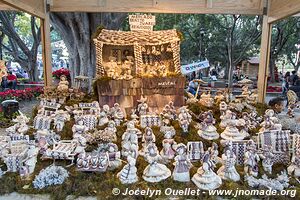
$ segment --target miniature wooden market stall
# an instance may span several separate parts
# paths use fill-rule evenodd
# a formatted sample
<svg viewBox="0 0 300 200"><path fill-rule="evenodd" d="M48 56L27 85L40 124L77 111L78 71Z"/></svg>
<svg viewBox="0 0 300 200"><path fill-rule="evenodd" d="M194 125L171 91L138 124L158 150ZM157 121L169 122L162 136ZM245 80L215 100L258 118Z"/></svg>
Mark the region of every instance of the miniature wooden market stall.
<svg viewBox="0 0 300 200"><path fill-rule="evenodd" d="M94 40L96 47L97 60L96 71L96 75L99 81L97 85L100 105L107 104L112 107L116 103L120 104L127 114L137 105L137 100L142 97L147 98L147 102L149 106L150 110L160 110L170 101L174 101L174 106L179 107L184 104L184 90L185 81L184 77L180 76L180 36L176 30L150 31L121 31L107 30L103 29L99 35Z"/></svg>

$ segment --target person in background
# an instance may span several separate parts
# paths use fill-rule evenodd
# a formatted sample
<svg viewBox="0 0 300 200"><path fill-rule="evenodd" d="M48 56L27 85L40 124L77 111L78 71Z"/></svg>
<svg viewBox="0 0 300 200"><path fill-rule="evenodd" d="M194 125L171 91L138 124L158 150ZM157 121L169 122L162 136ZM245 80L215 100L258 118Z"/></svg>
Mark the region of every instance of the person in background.
<svg viewBox="0 0 300 200"><path fill-rule="evenodd" d="M300 79L299 79L297 80L296 80L294 85L290 87L290 90L294 91L297 95L299 100L300 98Z"/></svg>
<svg viewBox="0 0 300 200"><path fill-rule="evenodd" d="M292 75L290 77L290 85L295 85L295 83L299 78L297 74L297 72L295 69L293 72L292 70Z"/></svg>
<svg viewBox="0 0 300 200"><path fill-rule="evenodd" d="M194 95L195 95L197 90L198 84L199 83L192 81L194 80L191 80L188 85L188 92Z"/></svg>
<svg viewBox="0 0 300 200"><path fill-rule="evenodd" d="M14 90L16 89L17 81L17 77L14 75L13 75L11 71L9 72L8 73L7 77L4 78L2 82L3 82L3 86L4 88L8 88L10 85Z"/></svg>
<svg viewBox="0 0 300 200"><path fill-rule="evenodd" d="M290 72L286 72L286 73L282 81L283 81L282 86L283 91L285 91L284 96L286 96L286 93L289 89L290 76Z"/></svg>
<svg viewBox="0 0 300 200"><path fill-rule="evenodd" d="M25 71L24 70L23 77L25 79L29 79L29 76L27 72Z"/></svg>
<svg viewBox="0 0 300 200"><path fill-rule="evenodd" d="M269 105L271 108L272 109L273 109L276 114L277 114L281 113L284 109L284 98L279 97L275 97L277 98L274 98L269 101Z"/></svg>

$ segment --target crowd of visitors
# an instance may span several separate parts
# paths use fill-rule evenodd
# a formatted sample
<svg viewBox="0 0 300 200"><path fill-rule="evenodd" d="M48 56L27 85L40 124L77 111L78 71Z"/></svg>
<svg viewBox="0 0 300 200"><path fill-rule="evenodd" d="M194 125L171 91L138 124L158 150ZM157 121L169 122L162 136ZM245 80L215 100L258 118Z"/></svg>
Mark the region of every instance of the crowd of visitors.
<svg viewBox="0 0 300 200"><path fill-rule="evenodd" d="M286 72L282 80L282 92L283 96L286 96L288 90L293 90L298 96L300 99L300 80L296 70L295 70L290 73L291 72Z"/></svg>

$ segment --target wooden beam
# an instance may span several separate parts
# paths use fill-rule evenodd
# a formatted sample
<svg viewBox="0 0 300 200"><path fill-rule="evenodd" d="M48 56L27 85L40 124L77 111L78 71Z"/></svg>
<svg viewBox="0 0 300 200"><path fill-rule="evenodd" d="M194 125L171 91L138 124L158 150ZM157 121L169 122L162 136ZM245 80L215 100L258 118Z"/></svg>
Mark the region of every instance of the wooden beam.
<svg viewBox="0 0 300 200"><path fill-rule="evenodd" d="M135 12L158 13L184 13L207 14L240 14L261 15L263 12L263 0L204 0L52 0L50 11L53 12Z"/></svg>
<svg viewBox="0 0 300 200"><path fill-rule="evenodd" d="M44 85L47 86L51 86L52 84L52 62L51 55L52 57L51 49L50 30L50 19L49 12L46 12L45 14L45 18L43 19L41 19L41 27L42 49L42 53L44 72Z"/></svg>
<svg viewBox="0 0 300 200"><path fill-rule="evenodd" d="M268 78L268 72L270 55L271 41L271 36L272 24L268 23L268 16L264 15L263 17L262 32L261 40L260 59L259 67L258 80L257 86L258 88L258 100L260 103L264 103L266 95L267 82Z"/></svg>
<svg viewBox="0 0 300 200"><path fill-rule="evenodd" d="M0 2L0 11L4 11L2 10L9 11L16 10L16 8L14 8L6 4L7 3Z"/></svg>
<svg viewBox="0 0 300 200"><path fill-rule="evenodd" d="M16 10L20 10L28 13L32 15L36 16L40 18L44 18L45 16L45 7L44 0L0 0L0 2L3 6L4 4L12 8L11 10L13 10L13 8Z"/></svg>
<svg viewBox="0 0 300 200"><path fill-rule="evenodd" d="M271 23L292 15L296 14L300 12L300 0L270 0L269 5L269 15L268 13L269 18L268 22Z"/></svg>

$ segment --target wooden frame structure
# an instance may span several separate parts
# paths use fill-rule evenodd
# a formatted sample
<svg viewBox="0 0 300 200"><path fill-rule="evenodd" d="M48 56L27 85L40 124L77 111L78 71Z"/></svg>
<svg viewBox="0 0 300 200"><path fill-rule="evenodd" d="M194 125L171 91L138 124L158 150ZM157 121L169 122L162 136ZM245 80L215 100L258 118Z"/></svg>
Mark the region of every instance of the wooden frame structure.
<svg viewBox="0 0 300 200"><path fill-rule="evenodd" d="M44 69L45 85L48 86L52 84L51 73L51 58L50 35L50 27L49 12L131 12L166 13L183 13L206 14L237 14L260 15L264 15L262 30L261 48L261 52L259 70L258 89L259 93L259 101L264 102L266 93L267 75L267 69L269 65L271 34L272 23L289 16L296 14L300 12L300 0L241 0L237 1L229 0L137 0L139 1L131 0L62 0L0 0L0 10L14 10L16 9L24 11L41 18Z"/></svg>

